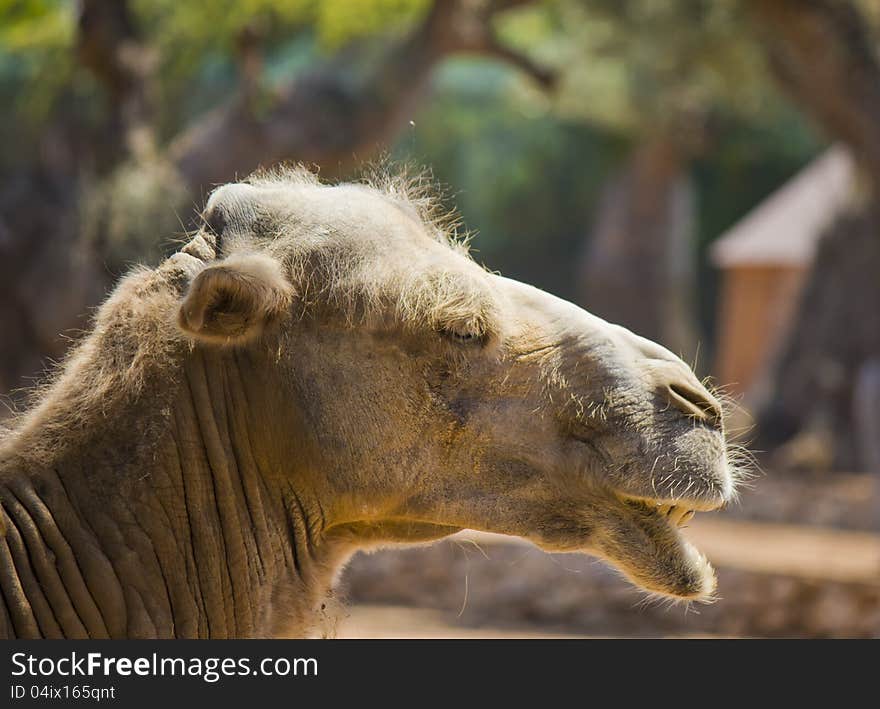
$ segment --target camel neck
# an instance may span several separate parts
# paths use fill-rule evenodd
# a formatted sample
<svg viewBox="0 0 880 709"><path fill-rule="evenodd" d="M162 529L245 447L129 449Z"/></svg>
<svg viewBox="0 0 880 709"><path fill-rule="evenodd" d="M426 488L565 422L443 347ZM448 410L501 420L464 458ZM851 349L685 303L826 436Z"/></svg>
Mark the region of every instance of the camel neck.
<svg viewBox="0 0 880 709"><path fill-rule="evenodd" d="M24 637L240 637L284 634L285 627L307 626L329 585L319 546L321 522L308 495L280 482L276 462L261 444L261 434L249 414L247 387L241 382L241 360L231 353L207 356L195 353L183 363L173 397L161 397L160 423L152 419L142 427L124 412L80 455L66 454L27 469L5 470L0 495L6 532L0 550L0 566L5 574L3 589L5 635Z"/></svg>

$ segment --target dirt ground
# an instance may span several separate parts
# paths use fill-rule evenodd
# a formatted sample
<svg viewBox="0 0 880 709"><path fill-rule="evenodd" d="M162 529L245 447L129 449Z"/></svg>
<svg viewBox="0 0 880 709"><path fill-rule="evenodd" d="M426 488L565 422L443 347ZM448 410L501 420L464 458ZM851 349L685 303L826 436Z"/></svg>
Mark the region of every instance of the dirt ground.
<svg viewBox="0 0 880 709"><path fill-rule="evenodd" d="M517 628L486 625L475 628L463 626L456 614L444 612L434 609L358 604L347 610L347 616L338 624L336 637L352 639L398 639L402 638L441 639L461 638L468 639L529 639L552 638L583 638L591 636L548 632L539 626L524 625Z"/></svg>

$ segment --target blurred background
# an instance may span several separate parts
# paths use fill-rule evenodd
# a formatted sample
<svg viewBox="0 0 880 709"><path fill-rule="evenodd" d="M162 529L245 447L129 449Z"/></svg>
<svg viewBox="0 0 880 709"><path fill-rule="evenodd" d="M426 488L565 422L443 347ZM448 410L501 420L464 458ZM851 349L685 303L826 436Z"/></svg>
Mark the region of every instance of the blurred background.
<svg viewBox="0 0 880 709"><path fill-rule="evenodd" d="M134 263L154 264L179 243L213 186L286 159L314 166L326 180L349 179L374 161L428 168L473 237L474 257L492 269L536 285L664 344L723 387L741 406L730 421L756 452L762 471L738 505L687 530L718 567L721 599L712 606L684 608L648 602L609 569L583 556L547 555L517 540L469 533L430 547L357 556L343 577L339 596L348 599L330 633L340 637L737 636L880 636L880 4L867 0L0 0L0 395L8 407L68 348L115 280Z"/></svg>

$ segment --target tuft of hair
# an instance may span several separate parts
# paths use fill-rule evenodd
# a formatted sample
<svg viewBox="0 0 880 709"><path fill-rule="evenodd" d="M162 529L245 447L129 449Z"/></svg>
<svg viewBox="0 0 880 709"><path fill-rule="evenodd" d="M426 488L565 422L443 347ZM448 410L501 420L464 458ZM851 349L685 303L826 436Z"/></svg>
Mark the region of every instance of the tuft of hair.
<svg viewBox="0 0 880 709"><path fill-rule="evenodd" d="M463 221L458 211L448 205L451 196L450 190L436 180L430 168L394 162L386 155L363 166L354 183L377 191L406 210L411 211L434 239L449 246L461 254L469 256L469 244L475 234L464 229ZM266 187L290 185L321 185L318 168L299 163L282 163L268 168L260 168L242 181L247 184Z"/></svg>
<svg viewBox="0 0 880 709"><path fill-rule="evenodd" d="M359 182L383 193L390 199L411 208L433 237L438 241L469 257L469 245L475 233L465 230L460 213L455 208L448 206L451 197L450 190L436 180L430 168L426 167L419 168L407 163L394 164L387 156L365 166Z"/></svg>
<svg viewBox="0 0 880 709"><path fill-rule="evenodd" d="M311 168L303 163L287 162L282 162L267 168L263 167L258 168L245 178L242 182L255 186L260 186L307 185L321 185L317 167Z"/></svg>

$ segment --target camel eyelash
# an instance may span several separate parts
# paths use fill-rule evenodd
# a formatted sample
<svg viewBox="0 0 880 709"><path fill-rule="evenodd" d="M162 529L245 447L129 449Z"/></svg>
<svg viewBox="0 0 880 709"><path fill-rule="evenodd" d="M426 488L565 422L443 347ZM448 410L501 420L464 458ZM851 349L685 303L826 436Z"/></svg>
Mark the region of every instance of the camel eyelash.
<svg viewBox="0 0 880 709"><path fill-rule="evenodd" d="M484 345L487 340L487 333L483 332L469 331L463 331L452 328L445 328L438 331L445 338L456 343L466 345Z"/></svg>

